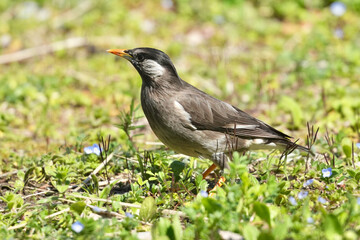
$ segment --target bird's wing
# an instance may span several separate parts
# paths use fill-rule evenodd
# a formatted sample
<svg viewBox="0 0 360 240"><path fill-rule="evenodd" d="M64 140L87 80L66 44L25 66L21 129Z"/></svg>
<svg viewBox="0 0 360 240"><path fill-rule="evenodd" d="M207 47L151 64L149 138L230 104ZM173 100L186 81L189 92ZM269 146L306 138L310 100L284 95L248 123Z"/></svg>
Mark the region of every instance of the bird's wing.
<svg viewBox="0 0 360 240"><path fill-rule="evenodd" d="M210 130L235 135L242 138L253 139L259 138L264 139L274 139L288 140L289 136L277 130L263 122L253 117L239 109L229 104L212 97L197 89L198 92L194 93L194 89L191 91L185 91L185 93L176 97L176 100L188 114L191 124L198 130Z"/></svg>

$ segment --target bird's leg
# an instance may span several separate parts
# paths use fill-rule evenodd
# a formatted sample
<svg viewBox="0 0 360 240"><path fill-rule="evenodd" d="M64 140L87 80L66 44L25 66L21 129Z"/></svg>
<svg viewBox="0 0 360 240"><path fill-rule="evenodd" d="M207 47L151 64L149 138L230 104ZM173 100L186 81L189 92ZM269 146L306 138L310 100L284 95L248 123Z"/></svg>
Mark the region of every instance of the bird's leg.
<svg viewBox="0 0 360 240"><path fill-rule="evenodd" d="M222 168L220 169L229 168L227 161L228 161L227 156L223 153L215 153L217 154L213 154L213 158L212 158L215 163L210 166L203 174L203 179L205 179L212 171L216 169L217 165L218 166ZM225 179L222 175L217 182L214 188L209 191L210 193L211 191L210 196L213 196L216 191L217 186L218 187L220 187L225 183Z"/></svg>
<svg viewBox="0 0 360 240"><path fill-rule="evenodd" d="M202 175L204 180L212 171L214 171L218 165L221 169L228 168L229 168L227 161L227 156L223 153L216 153L212 155L212 159L214 163L205 171L204 171Z"/></svg>
<svg viewBox="0 0 360 240"><path fill-rule="evenodd" d="M226 181L225 177L221 176L220 177L213 189L209 190L209 195L210 197L215 196L217 188L221 187L225 182Z"/></svg>
<svg viewBox="0 0 360 240"><path fill-rule="evenodd" d="M226 181L225 177L224 176L220 176L220 177L215 186L212 190L216 190L217 187L221 187Z"/></svg>
<svg viewBox="0 0 360 240"><path fill-rule="evenodd" d="M203 175L203 179L205 179L210 173L216 169L217 165L216 164L212 164L207 170L203 172L202 177Z"/></svg>
<svg viewBox="0 0 360 240"><path fill-rule="evenodd" d="M228 158L226 154L221 152L222 153L216 153L212 155L212 161L218 166L222 169L229 169L228 160Z"/></svg>

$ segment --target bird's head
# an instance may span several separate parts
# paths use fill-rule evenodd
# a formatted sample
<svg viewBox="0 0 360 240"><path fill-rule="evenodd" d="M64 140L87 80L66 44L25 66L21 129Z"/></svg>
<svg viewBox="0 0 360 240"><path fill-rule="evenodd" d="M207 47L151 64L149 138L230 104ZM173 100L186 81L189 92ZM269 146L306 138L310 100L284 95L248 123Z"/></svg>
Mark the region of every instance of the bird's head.
<svg viewBox="0 0 360 240"><path fill-rule="evenodd" d="M112 49L106 50L113 54L117 55L126 59L134 66L139 73L145 83L159 83L163 84L167 82L169 83L176 82L179 78L176 70L168 55L161 51L153 48L136 48L132 49Z"/></svg>

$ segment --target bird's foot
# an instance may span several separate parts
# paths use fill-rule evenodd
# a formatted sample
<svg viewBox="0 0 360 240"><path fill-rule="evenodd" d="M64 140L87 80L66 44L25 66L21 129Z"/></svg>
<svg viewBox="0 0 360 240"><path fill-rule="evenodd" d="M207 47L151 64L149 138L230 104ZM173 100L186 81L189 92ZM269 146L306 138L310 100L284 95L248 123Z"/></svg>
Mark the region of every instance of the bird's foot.
<svg viewBox="0 0 360 240"><path fill-rule="evenodd" d="M226 181L225 177L221 176L216 184L214 188L209 191L209 196L211 197L216 195L217 188L221 187Z"/></svg>

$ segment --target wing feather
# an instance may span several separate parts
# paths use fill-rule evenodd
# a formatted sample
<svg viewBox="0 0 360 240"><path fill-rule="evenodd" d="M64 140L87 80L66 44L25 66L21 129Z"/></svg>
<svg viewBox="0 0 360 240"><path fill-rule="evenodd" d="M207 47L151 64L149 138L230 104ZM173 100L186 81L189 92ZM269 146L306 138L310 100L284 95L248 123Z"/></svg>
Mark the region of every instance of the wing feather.
<svg viewBox="0 0 360 240"><path fill-rule="evenodd" d="M278 139L287 140L291 137L277 130L265 123L253 117L241 110L229 104L212 97L194 87L189 91L185 91L185 93L177 97L177 101L181 104L184 109L190 116L191 124L196 127L197 130L209 130L231 134L235 135L242 138L253 139L259 138L273 140ZM194 93L193 89L196 89L198 93Z"/></svg>

